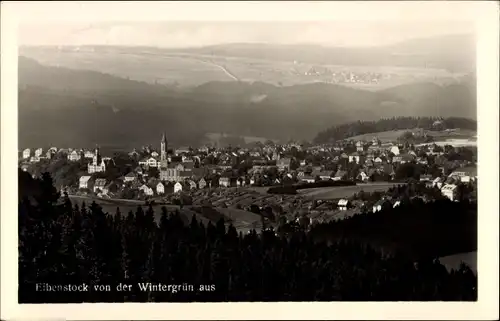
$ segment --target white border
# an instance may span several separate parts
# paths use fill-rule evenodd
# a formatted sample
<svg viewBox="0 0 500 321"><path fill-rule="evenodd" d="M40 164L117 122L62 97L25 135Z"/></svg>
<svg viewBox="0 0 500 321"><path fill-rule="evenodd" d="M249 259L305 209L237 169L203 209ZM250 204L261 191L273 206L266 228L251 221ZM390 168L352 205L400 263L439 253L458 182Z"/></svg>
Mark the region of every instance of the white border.
<svg viewBox="0 0 500 321"><path fill-rule="evenodd" d="M498 319L498 119L498 36L498 5L494 2L443 2L439 1L421 2L244 2L194 2L190 3L142 2L50 2L2 2L1 6L1 117L1 255L1 317L8 320L16 318L43 319L53 318L78 319L307 319L454 319L461 320L484 319ZM465 20L463 18L478 21L478 105L479 187L479 243L478 260L479 282L479 301L475 303L277 303L170 304L166 303L134 304L107 304L17 305L17 181L16 177L17 157L17 76L16 26L18 22L83 21L143 21L160 20L265 21L370 20L380 21L405 19L424 22L431 20Z"/></svg>

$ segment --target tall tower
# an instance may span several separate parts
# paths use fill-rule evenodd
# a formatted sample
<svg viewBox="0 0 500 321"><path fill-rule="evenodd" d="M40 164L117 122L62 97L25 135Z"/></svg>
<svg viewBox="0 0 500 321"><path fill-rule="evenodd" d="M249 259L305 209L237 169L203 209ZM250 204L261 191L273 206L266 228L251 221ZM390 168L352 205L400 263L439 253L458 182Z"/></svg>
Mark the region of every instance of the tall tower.
<svg viewBox="0 0 500 321"><path fill-rule="evenodd" d="M160 160L162 161L166 161L167 159L167 142L165 133L163 133L161 141L161 147Z"/></svg>
<svg viewBox="0 0 500 321"><path fill-rule="evenodd" d="M99 149L99 148L96 144L96 146L93 158L93 164L95 165L99 165L101 161L101 157Z"/></svg>

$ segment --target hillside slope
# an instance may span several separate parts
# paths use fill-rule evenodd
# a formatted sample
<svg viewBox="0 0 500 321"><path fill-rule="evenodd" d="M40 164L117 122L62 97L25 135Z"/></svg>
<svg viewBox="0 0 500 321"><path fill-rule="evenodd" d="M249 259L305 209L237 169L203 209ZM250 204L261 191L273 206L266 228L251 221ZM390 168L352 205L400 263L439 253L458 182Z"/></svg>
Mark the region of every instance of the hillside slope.
<svg viewBox="0 0 500 321"><path fill-rule="evenodd" d="M107 144L122 148L144 144L154 144L164 129L173 144L200 144L205 133L226 133L244 136L258 136L284 140L293 139L311 139L321 130L333 125L355 120L372 120L395 115L428 115L437 109L426 106L430 98L414 97L403 93L412 92L411 88L390 90L383 92L372 92L326 84L314 84L279 87L264 83L224 82L212 82L183 91L170 87L129 80L91 71L84 71L45 66L21 57L19 63L19 137L21 146L34 146L50 144L56 146ZM430 91L428 95L441 97L440 103L451 113L475 113L475 105L467 95L468 91L460 90L464 101L458 101L447 92L459 89L445 87ZM449 109L456 103L455 109Z"/></svg>

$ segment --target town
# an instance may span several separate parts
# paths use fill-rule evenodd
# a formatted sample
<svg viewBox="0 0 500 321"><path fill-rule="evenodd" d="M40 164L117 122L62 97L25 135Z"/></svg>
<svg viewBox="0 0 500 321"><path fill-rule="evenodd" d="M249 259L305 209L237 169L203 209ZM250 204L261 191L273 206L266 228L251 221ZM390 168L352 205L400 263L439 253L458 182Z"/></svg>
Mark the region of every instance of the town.
<svg viewBox="0 0 500 321"><path fill-rule="evenodd" d="M168 204L192 206L209 206L228 213L216 217L244 216L248 211L266 219L261 221L253 220L252 228L262 227L267 221L270 225L282 222L300 222L304 216L308 224L326 222L368 211L376 212L386 207L397 207L403 200L403 196L418 197L426 201L441 197L455 201L477 197L477 181L476 156L471 148L464 147L440 146L434 143L413 145L407 142L396 141L382 143L375 134L370 141L342 140L332 144L312 145L305 146L298 143L276 144L272 142L256 143L251 148L233 147L203 147L195 149L190 147L169 148L167 137L163 134L159 142L159 149L149 146L126 153L116 153L111 156L102 155L98 146L93 150L76 149L38 148L33 152L27 147L20 156L20 168L37 176L46 171L52 174L56 185L63 194L106 200L133 200L142 201L146 204ZM405 132L406 136L422 135L419 130Z"/></svg>

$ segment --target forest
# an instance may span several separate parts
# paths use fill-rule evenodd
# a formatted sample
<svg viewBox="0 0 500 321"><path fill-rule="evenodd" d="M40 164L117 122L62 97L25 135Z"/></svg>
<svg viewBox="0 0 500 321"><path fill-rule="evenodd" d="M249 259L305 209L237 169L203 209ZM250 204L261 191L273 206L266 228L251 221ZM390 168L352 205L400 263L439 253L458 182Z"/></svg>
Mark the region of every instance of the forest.
<svg viewBox="0 0 500 321"><path fill-rule="evenodd" d="M474 204L443 202L427 205L409 205L396 212L385 211L374 215L362 215L342 221L317 226L309 232L299 229L284 235L269 229L258 235L255 231L242 235L232 226L226 227L222 220L204 226L194 218L189 225L184 224L179 212L169 212L163 207L159 223L155 222L153 209L138 207L135 212L106 214L97 204L73 204L55 188L49 174L45 173L39 180L19 171L19 303L135 302L216 302L239 301L453 301L477 301L477 275L468 267L462 264L459 269L449 271L434 258L422 256L417 262L403 251L385 252L358 236L366 232L370 235L385 235L389 239L396 236L410 245L412 235L404 235L409 226L421 235L442 233L437 227L449 226L447 235L456 232L458 239L463 231L454 227L478 220L471 214ZM36 291L36 284L43 283L52 285L83 284L89 285L89 291L57 292ZM180 285L176 291L146 291L139 287L139 283ZM121 283L133 285L129 291L117 291L115 287ZM110 285L110 291L95 290L93 285ZM335 235L340 237L321 240L321 235ZM442 246L448 251L453 246L449 243ZM430 231L425 227L435 224L436 228ZM439 235L429 241L440 241Z"/></svg>

